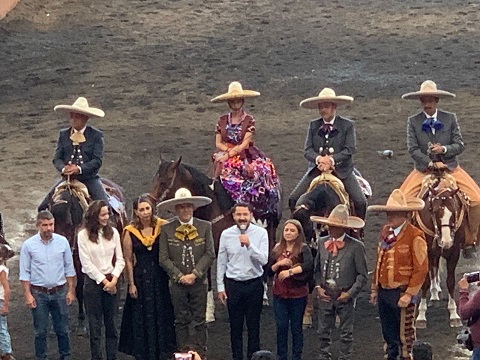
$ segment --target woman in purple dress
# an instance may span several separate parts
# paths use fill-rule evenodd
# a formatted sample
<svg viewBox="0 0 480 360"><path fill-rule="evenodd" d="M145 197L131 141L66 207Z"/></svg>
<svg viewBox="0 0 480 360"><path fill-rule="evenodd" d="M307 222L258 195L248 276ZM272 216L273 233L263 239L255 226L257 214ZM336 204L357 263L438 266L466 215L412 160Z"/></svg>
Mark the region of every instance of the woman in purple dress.
<svg viewBox="0 0 480 360"><path fill-rule="evenodd" d="M252 204L257 218L270 214L276 214L280 197L280 183L272 161L259 149L254 145L253 138L255 131L255 119L243 109L245 98L256 97L261 93L250 90L244 90L239 82L232 82L229 86L227 93L218 96L211 100L213 103L228 102L230 112L221 116L218 120L216 127L216 145L217 151L214 155L215 177L219 177L222 184L235 202L244 202Z"/></svg>

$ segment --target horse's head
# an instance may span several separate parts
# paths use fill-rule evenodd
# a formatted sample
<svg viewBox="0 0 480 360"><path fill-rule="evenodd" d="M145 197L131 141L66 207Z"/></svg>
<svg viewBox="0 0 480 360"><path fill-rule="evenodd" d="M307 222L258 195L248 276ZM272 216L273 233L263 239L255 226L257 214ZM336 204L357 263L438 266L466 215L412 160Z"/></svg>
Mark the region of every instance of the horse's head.
<svg viewBox="0 0 480 360"><path fill-rule="evenodd" d="M52 202L50 206L50 210L55 220L55 232L56 232L68 238L66 239L73 239L76 229L81 225L83 217L83 209L79 200L69 189L65 189L52 198Z"/></svg>
<svg viewBox="0 0 480 360"><path fill-rule="evenodd" d="M159 165L152 181L150 192L148 196L153 201L155 205L165 200L173 197L176 190L182 186L181 184L180 173L182 172L181 157L176 161L165 161L160 157Z"/></svg>
<svg viewBox="0 0 480 360"><path fill-rule="evenodd" d="M452 247L454 242L455 233L461 224L461 215L462 206L457 194L458 192L458 188L454 189L451 188L441 182L440 182L434 187L430 187L427 195L426 202L432 218L434 237L436 239L438 246L444 249L448 249Z"/></svg>

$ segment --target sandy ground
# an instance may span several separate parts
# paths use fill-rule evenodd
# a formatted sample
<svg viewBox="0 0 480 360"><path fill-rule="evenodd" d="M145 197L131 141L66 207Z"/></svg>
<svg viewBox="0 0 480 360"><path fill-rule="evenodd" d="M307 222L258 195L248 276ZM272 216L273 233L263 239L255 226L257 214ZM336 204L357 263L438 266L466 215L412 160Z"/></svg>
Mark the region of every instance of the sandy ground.
<svg viewBox="0 0 480 360"><path fill-rule="evenodd" d="M5 219L8 238L20 246L31 226L36 207L56 176L51 160L58 130L67 125L67 120L52 111L57 103L71 103L79 96L86 96L92 105L102 107L108 115L103 119L90 122L105 132L106 150L102 174L121 184L130 198L148 190L160 153L171 160L183 155L184 161L206 170L214 147L214 126L217 118L227 107L209 103L210 98L225 91L230 81L239 80L248 88L260 91L262 96L246 104L257 120L256 142L273 160L277 167L285 193L289 193L306 168L302 150L308 123L317 114L297 107L301 99L315 95L325 86L333 87L338 93L354 96L355 102L338 110L340 114L356 120L358 148L355 158L359 169L371 183L374 191L371 203L383 202L391 191L401 183L412 167L405 145L406 117L419 110L417 102L400 100L401 94L418 89L422 80L433 79L441 88L457 93L457 99L442 102L440 107L458 114L467 148L461 158L463 166L476 180L480 179L478 140L480 64L479 3L456 0L405 1L383 0L340 1L290 0L207 0L200 2L189 0L95 0L22 0L16 9L0 22L0 102L2 106L0 140L0 209ZM381 335L375 308L368 304L364 293L358 301L355 337L355 359L381 359ZM429 329L419 332L419 338L434 344L436 359L466 359L467 355L455 343L455 330L448 328L446 302L429 309ZM14 293L10 323L14 349L19 359L33 359L33 337L30 314L24 306L16 275L13 270ZM217 323L210 325L210 359L229 359L228 325L225 311L218 305ZM366 229L369 266L373 270L376 235L383 218L368 216ZM262 321L262 343L265 348L275 350L273 311L266 307ZM305 358L315 357L317 343L315 329L306 330ZM89 346L86 339L74 337L75 359L82 359ZM395 156L389 160L379 157L377 150L392 149ZM478 268L473 262L463 262L459 272Z"/></svg>

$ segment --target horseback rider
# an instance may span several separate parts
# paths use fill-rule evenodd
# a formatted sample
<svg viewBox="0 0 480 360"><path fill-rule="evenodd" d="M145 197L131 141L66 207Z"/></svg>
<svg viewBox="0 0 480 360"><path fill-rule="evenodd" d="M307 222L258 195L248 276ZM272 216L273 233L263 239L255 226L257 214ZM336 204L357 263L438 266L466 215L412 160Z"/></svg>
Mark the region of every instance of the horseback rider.
<svg viewBox="0 0 480 360"><path fill-rule="evenodd" d="M78 180L86 186L92 200L104 200L109 202L109 198L103 187L99 177L98 172L102 164L104 152L104 144L103 133L99 130L87 125L87 123L90 117L104 117L104 112L100 109L89 106L87 99L83 97L79 97L72 105L58 105L54 107L54 111L69 112L71 126L60 131L53 160L54 167L58 170L62 177L67 177ZM46 209L58 183L57 183L47 195L38 208L39 211Z"/></svg>
<svg viewBox="0 0 480 360"><path fill-rule="evenodd" d="M305 144L304 155L308 162L307 172L298 183L289 198L289 208L293 211L300 196L307 191L312 180L318 176L326 168L334 167L336 176L341 180L354 205L355 215L363 219L365 218L367 200L354 173L353 155L356 149L356 140L354 122L349 119L336 115L337 106L352 102L353 97L341 95L337 96L331 88L325 88L316 96L301 101L300 106L309 109L318 109L321 117L310 122Z"/></svg>
<svg viewBox="0 0 480 360"><path fill-rule="evenodd" d="M418 196L422 185L422 181L426 174L436 169L445 169L455 178L458 188L469 197L470 203L467 226L465 234L464 257L469 258L474 257L476 239L480 223L480 189L473 179L460 166L457 158L464 150L464 144L457 118L455 113L447 112L437 108L439 100L443 98L454 98L455 94L438 89L435 82L428 80L422 83L419 91L409 93L402 95L402 99L419 99L424 110L408 118L407 133L407 144L409 152L414 162L414 168L400 187L406 196Z"/></svg>

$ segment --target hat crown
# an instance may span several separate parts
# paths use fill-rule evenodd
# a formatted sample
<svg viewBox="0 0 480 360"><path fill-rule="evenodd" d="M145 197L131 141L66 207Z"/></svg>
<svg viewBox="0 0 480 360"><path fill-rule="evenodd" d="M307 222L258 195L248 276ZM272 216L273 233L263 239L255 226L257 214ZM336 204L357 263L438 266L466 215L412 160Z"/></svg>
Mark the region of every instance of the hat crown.
<svg viewBox="0 0 480 360"><path fill-rule="evenodd" d="M386 204L387 206L400 207L407 207L407 200L403 192L399 189L395 189L391 194L388 199Z"/></svg>
<svg viewBox="0 0 480 360"><path fill-rule="evenodd" d="M180 188L175 192L174 199L187 199L192 197L192 195L189 189L185 188Z"/></svg>
<svg viewBox="0 0 480 360"><path fill-rule="evenodd" d="M340 204L334 208L328 217L328 221L335 222L341 224L347 224L348 222L349 214L347 206L343 204Z"/></svg>
<svg viewBox="0 0 480 360"><path fill-rule="evenodd" d="M322 89L318 96L320 98L329 98L336 97L336 94L334 90L330 88L325 88L323 89Z"/></svg>
<svg viewBox="0 0 480 360"><path fill-rule="evenodd" d="M87 99L84 97L79 97L73 104L72 106L79 107L79 108L88 109L89 107L89 105Z"/></svg>
<svg viewBox="0 0 480 360"><path fill-rule="evenodd" d="M430 80L427 80L422 83L420 88L420 92L434 92L438 91L436 83Z"/></svg>
<svg viewBox="0 0 480 360"><path fill-rule="evenodd" d="M243 92L243 88L240 82L233 82L229 84L228 91L229 94L241 93Z"/></svg>

